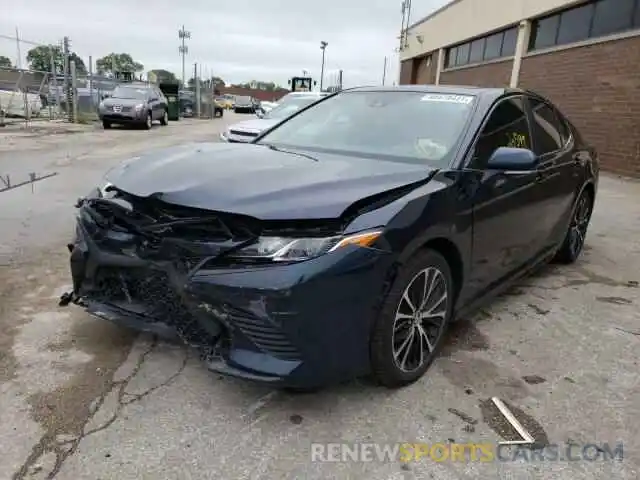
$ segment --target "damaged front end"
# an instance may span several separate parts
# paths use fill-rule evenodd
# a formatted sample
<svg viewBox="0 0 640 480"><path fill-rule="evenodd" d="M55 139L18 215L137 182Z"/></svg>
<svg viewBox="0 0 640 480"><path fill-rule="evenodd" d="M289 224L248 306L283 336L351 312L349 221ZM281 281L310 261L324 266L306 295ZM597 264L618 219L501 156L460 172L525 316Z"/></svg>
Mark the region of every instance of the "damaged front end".
<svg viewBox="0 0 640 480"><path fill-rule="evenodd" d="M302 377L311 378L315 369L331 372L345 369L338 355L332 360L333 348L350 349L358 359L352 363L359 374L369 362L366 333L375 295L371 295L382 275L369 275L374 268L383 271L388 267L375 261L384 254L377 249L359 248L378 236L380 232L367 232L345 238L343 220L285 221L262 221L246 215L223 213L170 204L155 196L137 197L111 186L79 200L75 240L69 246L73 290L60 298L62 307L71 303L84 307L88 313L130 328L155 334L166 339L179 339L199 349L209 368L218 372L254 380L280 383L298 369ZM355 288L349 287L356 272L364 278ZM323 255L342 246L336 255ZM346 325L354 331L345 336ZM298 379L293 384L305 384Z"/></svg>
<svg viewBox="0 0 640 480"><path fill-rule="evenodd" d="M191 345L201 347L209 356L224 343L224 325L213 318L208 308L204 309L187 296L186 290L189 280L202 265L223 257L227 253L250 243L256 239L260 230L259 222L248 217L221 214L171 205L154 198L140 198L107 186L105 191L97 191L79 201L75 239L69 246L73 291L64 294L59 301L62 306L72 303L82 306L93 315L169 339L179 338Z"/></svg>

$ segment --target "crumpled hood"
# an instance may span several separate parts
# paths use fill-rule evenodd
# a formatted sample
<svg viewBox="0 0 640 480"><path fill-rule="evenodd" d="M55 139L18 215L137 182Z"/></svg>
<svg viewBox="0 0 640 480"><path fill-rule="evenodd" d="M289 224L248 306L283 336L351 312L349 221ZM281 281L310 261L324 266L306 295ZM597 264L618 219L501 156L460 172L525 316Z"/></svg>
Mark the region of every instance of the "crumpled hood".
<svg viewBox="0 0 640 480"><path fill-rule="evenodd" d="M258 133L263 131L275 125L281 121L277 119L264 119L256 118L254 119L248 120L236 123L227 128L229 131L234 130L238 130Z"/></svg>
<svg viewBox="0 0 640 480"><path fill-rule="evenodd" d="M119 189L140 197L155 195L164 202L191 207L249 215L263 220L337 218L353 203L363 198L425 179L433 172L426 165L408 164L335 155L307 153L317 161L302 155L273 150L265 146L248 144L207 143L185 145L148 154L117 166L107 174L106 180Z"/></svg>

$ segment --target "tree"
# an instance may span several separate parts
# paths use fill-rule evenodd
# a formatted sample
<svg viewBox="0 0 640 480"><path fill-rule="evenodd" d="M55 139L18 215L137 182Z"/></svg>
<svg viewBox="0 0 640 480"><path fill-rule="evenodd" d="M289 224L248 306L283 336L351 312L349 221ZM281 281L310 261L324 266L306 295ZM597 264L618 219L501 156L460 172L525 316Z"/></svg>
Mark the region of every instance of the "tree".
<svg viewBox="0 0 640 480"><path fill-rule="evenodd" d="M226 83L221 77L213 76L212 78L211 76L211 80L215 85L217 87L223 87L227 84Z"/></svg>
<svg viewBox="0 0 640 480"><path fill-rule="evenodd" d="M27 53L27 60L31 69L36 71L51 72L51 60L53 55L56 74L64 74L64 57L63 52L60 46L52 45L41 45L30 49ZM69 61L74 61L76 65L76 72L83 75L87 73L87 70L83 60L74 52L70 52Z"/></svg>
<svg viewBox="0 0 640 480"><path fill-rule="evenodd" d="M158 83L179 83L179 82L175 74L169 71L162 69L153 69L148 72L147 77L149 80Z"/></svg>
<svg viewBox="0 0 640 480"><path fill-rule="evenodd" d="M12 68L12 63L10 59L8 57L0 55L0 67L8 68Z"/></svg>
<svg viewBox="0 0 640 480"><path fill-rule="evenodd" d="M102 75L109 73L114 73L114 69L121 72L139 72L144 70L144 67L141 63L134 61L130 54L126 53L110 53L96 61L97 72Z"/></svg>

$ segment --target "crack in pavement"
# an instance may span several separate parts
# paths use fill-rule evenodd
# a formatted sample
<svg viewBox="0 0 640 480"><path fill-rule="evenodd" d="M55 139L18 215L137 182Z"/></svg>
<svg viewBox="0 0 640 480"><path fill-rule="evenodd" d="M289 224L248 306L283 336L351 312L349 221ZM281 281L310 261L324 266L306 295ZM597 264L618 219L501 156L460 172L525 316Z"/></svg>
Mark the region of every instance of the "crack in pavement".
<svg viewBox="0 0 640 480"><path fill-rule="evenodd" d="M76 452L82 440L87 437L107 429L118 419L124 407L141 400L159 389L167 386L182 374L189 360L189 349L184 349L184 357L178 369L164 381L138 394L130 394L126 390L130 383L139 373L148 357L158 347L158 339L154 337L149 347L139 357L130 374L122 380L114 381L92 402L94 405L89 414L84 420L80 435L74 438L61 441L57 440L55 432L47 431L33 447L31 453L17 471L12 476L13 480L24 480L39 460L48 453L54 453L56 458L54 466L46 476L47 480L53 479L60 471L65 461ZM88 423L100 410L108 396L117 388L117 406L113 415L101 425L90 430L84 431Z"/></svg>

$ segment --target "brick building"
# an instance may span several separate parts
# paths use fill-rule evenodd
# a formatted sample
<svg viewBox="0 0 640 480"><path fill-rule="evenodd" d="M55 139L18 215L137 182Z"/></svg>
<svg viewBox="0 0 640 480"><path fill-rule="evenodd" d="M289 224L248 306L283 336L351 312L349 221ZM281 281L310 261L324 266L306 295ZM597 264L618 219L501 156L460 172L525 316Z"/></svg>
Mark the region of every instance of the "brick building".
<svg viewBox="0 0 640 480"><path fill-rule="evenodd" d="M603 169L625 175L640 177L640 0L455 0L408 28L406 44L400 53L400 84L467 84L483 86L511 86L534 90L555 102L599 151Z"/></svg>

